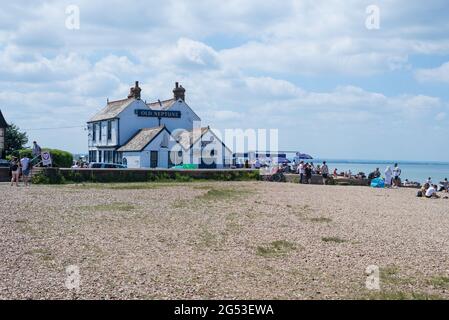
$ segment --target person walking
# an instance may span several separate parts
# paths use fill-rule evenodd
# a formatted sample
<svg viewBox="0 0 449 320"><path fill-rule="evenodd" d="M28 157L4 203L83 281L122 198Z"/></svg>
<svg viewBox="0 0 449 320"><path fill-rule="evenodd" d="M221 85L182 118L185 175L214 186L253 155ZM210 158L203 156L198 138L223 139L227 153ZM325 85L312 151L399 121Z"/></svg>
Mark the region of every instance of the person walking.
<svg viewBox="0 0 449 320"><path fill-rule="evenodd" d="M393 176L394 186L396 187L400 187L401 182L400 177L401 173L401 169L399 167L398 163L395 163L393 171Z"/></svg>
<svg viewBox="0 0 449 320"><path fill-rule="evenodd" d="M299 178L299 183L302 184L303 182L305 170L304 163L303 161L300 161L298 168Z"/></svg>
<svg viewBox="0 0 449 320"><path fill-rule="evenodd" d="M22 173L23 180L25 187L28 187L29 185L29 178L31 171L31 160L26 156L25 156L20 160L20 164Z"/></svg>
<svg viewBox="0 0 449 320"><path fill-rule="evenodd" d="M316 173L316 169L312 161L309 165L310 169L312 170L312 174Z"/></svg>
<svg viewBox="0 0 449 320"><path fill-rule="evenodd" d="M38 145L36 141L33 141L32 156L35 157L40 156L42 152L42 150L40 146Z"/></svg>
<svg viewBox="0 0 449 320"><path fill-rule="evenodd" d="M390 166L387 166L386 170L385 171L385 183L386 187L391 187L392 181L392 177L393 173Z"/></svg>
<svg viewBox="0 0 449 320"><path fill-rule="evenodd" d="M307 184L311 184L312 174L312 166L308 163L307 163L304 170L305 170L305 174L306 182Z"/></svg>
<svg viewBox="0 0 449 320"><path fill-rule="evenodd" d="M12 177L11 180L11 186L13 186L15 184L17 188L19 185L20 167L20 163L17 158L18 157L13 157L10 163L10 169Z"/></svg>
<svg viewBox="0 0 449 320"><path fill-rule="evenodd" d="M323 179L323 185L326 185L329 174L329 169L326 163L326 161L323 161L323 165L321 167L321 172Z"/></svg>

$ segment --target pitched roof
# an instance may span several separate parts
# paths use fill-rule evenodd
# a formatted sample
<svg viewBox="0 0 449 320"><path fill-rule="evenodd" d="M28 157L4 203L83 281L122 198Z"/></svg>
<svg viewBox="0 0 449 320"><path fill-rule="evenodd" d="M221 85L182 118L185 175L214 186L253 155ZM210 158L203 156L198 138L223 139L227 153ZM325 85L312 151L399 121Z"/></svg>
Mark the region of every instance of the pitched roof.
<svg viewBox="0 0 449 320"><path fill-rule="evenodd" d="M0 109L0 128L4 128L8 127L8 125L5 119L4 118L2 113Z"/></svg>
<svg viewBox="0 0 449 320"><path fill-rule="evenodd" d="M127 107L136 99L132 98L129 98L125 99L108 102L105 108L104 108L95 115L88 122L92 122L111 119L116 117Z"/></svg>
<svg viewBox="0 0 449 320"><path fill-rule="evenodd" d="M166 110L170 108L177 100L173 98L171 99L170 99L162 101L159 104L159 101L155 102L149 103L147 105L150 109L159 110Z"/></svg>
<svg viewBox="0 0 449 320"><path fill-rule="evenodd" d="M170 99L162 101L159 104L159 101L155 102L149 103L147 105L150 109L157 110L167 110L171 108L178 100L174 98ZM199 121L200 119L200 118L188 105L184 100L185 105L190 109L194 116L196 116Z"/></svg>
<svg viewBox="0 0 449 320"><path fill-rule="evenodd" d="M204 134L210 131L217 140L221 142L221 143L228 151L232 152L224 143L224 142L219 139L216 135L210 128L211 127L202 127L198 129L194 129L191 131L182 131L181 133L174 137L179 144L186 150L187 150L197 143L202 138Z"/></svg>
<svg viewBox="0 0 449 320"><path fill-rule="evenodd" d="M123 146L116 151L122 152L141 151L163 130L169 131L163 126L159 126L161 127L146 128L139 130L136 135L135 135Z"/></svg>

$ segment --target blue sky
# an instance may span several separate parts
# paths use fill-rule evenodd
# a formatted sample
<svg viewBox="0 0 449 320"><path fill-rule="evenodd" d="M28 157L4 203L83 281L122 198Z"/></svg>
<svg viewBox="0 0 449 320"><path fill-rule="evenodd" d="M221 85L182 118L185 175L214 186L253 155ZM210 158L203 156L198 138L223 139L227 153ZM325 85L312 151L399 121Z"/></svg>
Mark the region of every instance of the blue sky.
<svg viewBox="0 0 449 320"><path fill-rule="evenodd" d="M3 3L0 12L0 108L9 122L13 122L25 129L64 127L78 127L52 130L28 130L29 137L45 146L78 152L87 152L87 134L82 127L91 116L105 105L107 99L120 99L126 97L130 86L137 80L141 82L143 99L153 100L170 98L174 82L178 81L187 89L186 100L206 124L218 129L235 128L279 128L280 148L305 152L321 158L391 159L449 161L448 135L449 130L449 22L447 15L449 4L443 0L415 1L396 0L372 1L338 0L267 1L239 0L221 1L208 0L186 1L26 1ZM368 30L365 25L368 5L377 5L380 13L380 29ZM67 5L77 5L80 13L80 28L72 30L66 27Z"/></svg>

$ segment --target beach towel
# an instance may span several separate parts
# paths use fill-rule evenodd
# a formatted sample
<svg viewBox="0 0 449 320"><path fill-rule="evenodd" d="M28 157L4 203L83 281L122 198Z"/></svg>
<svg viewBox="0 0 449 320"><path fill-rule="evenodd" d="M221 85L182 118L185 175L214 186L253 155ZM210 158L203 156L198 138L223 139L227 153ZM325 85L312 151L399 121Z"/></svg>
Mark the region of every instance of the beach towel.
<svg viewBox="0 0 449 320"><path fill-rule="evenodd" d="M385 187L385 183L383 179L381 178L376 178L371 181L371 187L376 188L383 188Z"/></svg>

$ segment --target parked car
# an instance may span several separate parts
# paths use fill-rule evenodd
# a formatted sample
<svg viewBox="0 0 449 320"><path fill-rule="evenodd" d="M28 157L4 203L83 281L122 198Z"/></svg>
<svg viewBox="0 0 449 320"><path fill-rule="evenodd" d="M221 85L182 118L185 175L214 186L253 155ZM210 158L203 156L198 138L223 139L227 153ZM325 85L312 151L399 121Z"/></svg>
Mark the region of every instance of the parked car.
<svg viewBox="0 0 449 320"><path fill-rule="evenodd" d="M95 162L97 163L91 163L89 164L89 168L109 168L107 169L114 168L123 169L128 168L124 165L119 164L105 163L101 163Z"/></svg>
<svg viewBox="0 0 449 320"><path fill-rule="evenodd" d="M9 168L10 164L10 162L6 160L0 159L0 167L5 167Z"/></svg>

